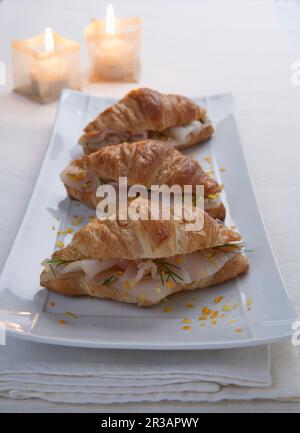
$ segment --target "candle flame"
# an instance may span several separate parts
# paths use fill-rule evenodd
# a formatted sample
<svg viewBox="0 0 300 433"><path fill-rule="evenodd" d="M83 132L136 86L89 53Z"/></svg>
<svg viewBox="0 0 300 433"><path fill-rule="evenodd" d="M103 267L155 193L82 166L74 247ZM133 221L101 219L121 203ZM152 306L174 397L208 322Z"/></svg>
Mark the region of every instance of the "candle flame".
<svg viewBox="0 0 300 433"><path fill-rule="evenodd" d="M106 33L113 35L116 33L116 23L114 9L112 4L109 4L107 7L106 11L105 28Z"/></svg>
<svg viewBox="0 0 300 433"><path fill-rule="evenodd" d="M54 51L54 41L53 32L51 28L49 27L47 27L45 31L45 48L46 52L50 52Z"/></svg>

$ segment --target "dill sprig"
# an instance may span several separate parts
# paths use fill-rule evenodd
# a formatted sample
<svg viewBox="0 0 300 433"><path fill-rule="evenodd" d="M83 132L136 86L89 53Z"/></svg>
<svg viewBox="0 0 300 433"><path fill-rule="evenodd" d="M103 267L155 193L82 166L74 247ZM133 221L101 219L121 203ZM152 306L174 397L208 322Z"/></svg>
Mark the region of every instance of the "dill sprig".
<svg viewBox="0 0 300 433"><path fill-rule="evenodd" d="M231 253L237 253L250 252L254 252L254 250L248 249L244 249L245 245L244 243L226 243L224 244L219 246L213 247L215 249L219 251Z"/></svg>
<svg viewBox="0 0 300 433"><path fill-rule="evenodd" d="M181 281L183 281L183 280L173 269L180 270L180 267L177 266L173 264L162 260L156 259L154 261L155 265L156 264L157 268L161 281L163 285L171 279L175 284L179 282L175 280L177 279ZM165 282L164 280L164 276L166 276Z"/></svg>
<svg viewBox="0 0 300 433"><path fill-rule="evenodd" d="M104 283L103 281L102 285L107 286L109 286L115 282L118 278L117 276L113 275L104 280Z"/></svg>
<svg viewBox="0 0 300 433"><path fill-rule="evenodd" d="M54 276L56 277L57 273L56 272L56 268L61 265L67 264L72 262L73 261L69 261L58 258L52 258L45 261L45 262L50 268Z"/></svg>

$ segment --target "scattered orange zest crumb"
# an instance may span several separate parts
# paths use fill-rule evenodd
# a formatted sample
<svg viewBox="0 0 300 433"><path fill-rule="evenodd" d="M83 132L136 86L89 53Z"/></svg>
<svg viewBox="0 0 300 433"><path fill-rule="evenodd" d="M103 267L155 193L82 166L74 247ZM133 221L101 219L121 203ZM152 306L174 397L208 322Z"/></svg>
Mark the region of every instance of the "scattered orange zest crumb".
<svg viewBox="0 0 300 433"><path fill-rule="evenodd" d="M252 301L253 303L252 298L248 298L246 302L246 304L248 307L252 306Z"/></svg>
<svg viewBox="0 0 300 433"><path fill-rule="evenodd" d="M206 306L202 308L202 312L204 315L211 314L212 310L211 312L211 309L210 309Z"/></svg>
<svg viewBox="0 0 300 433"><path fill-rule="evenodd" d="M67 324L68 323L64 320L60 320L59 319L58 324L63 325Z"/></svg>
<svg viewBox="0 0 300 433"><path fill-rule="evenodd" d="M244 330L241 328L236 328L234 331L234 332L239 333L240 333Z"/></svg>
<svg viewBox="0 0 300 433"><path fill-rule="evenodd" d="M184 331L188 331L191 330L191 326L185 325L187 326L183 326L182 328Z"/></svg>
<svg viewBox="0 0 300 433"><path fill-rule="evenodd" d="M193 303L189 303L188 305L187 303L187 308L191 308L190 309L194 308L194 304Z"/></svg>
<svg viewBox="0 0 300 433"><path fill-rule="evenodd" d="M223 305L222 310L225 311L231 311L233 308L233 306L231 305Z"/></svg>
<svg viewBox="0 0 300 433"><path fill-rule="evenodd" d="M199 316L198 319L199 321L203 321L207 320L207 315L202 315L204 316Z"/></svg>
<svg viewBox="0 0 300 433"><path fill-rule="evenodd" d="M218 311L216 310L214 311L213 311L211 315L211 319L215 319L218 315Z"/></svg>
<svg viewBox="0 0 300 433"><path fill-rule="evenodd" d="M223 296L219 296L215 298L214 301L216 304L221 302L223 300Z"/></svg>
<svg viewBox="0 0 300 433"><path fill-rule="evenodd" d="M210 156L206 156L205 158L204 156L204 160L208 162L209 164L212 160Z"/></svg>
<svg viewBox="0 0 300 433"><path fill-rule="evenodd" d="M191 323L191 320L187 318L184 318L182 321L182 323L188 324Z"/></svg>
<svg viewBox="0 0 300 433"><path fill-rule="evenodd" d="M64 246L64 242L60 241L57 241L56 243L56 247L61 248L65 247Z"/></svg>
<svg viewBox="0 0 300 433"><path fill-rule="evenodd" d="M236 324L237 321L235 319L231 319L227 322L230 324Z"/></svg>
<svg viewBox="0 0 300 433"><path fill-rule="evenodd" d="M78 316L71 312L67 312L69 311L63 313L65 314L63 315L71 317L75 319L79 318L78 317Z"/></svg>
<svg viewBox="0 0 300 433"><path fill-rule="evenodd" d="M217 320L211 320L211 324L214 326L218 325L217 324Z"/></svg>
<svg viewBox="0 0 300 433"><path fill-rule="evenodd" d="M74 226L77 226L81 224L83 220L83 218L73 216L75 217L70 219L70 223Z"/></svg>
<svg viewBox="0 0 300 433"><path fill-rule="evenodd" d="M221 172L225 172L227 170L223 167L221 167L220 170Z"/></svg>
<svg viewBox="0 0 300 433"><path fill-rule="evenodd" d="M164 308L164 312L168 313L173 311L173 308L169 306L167 306Z"/></svg>

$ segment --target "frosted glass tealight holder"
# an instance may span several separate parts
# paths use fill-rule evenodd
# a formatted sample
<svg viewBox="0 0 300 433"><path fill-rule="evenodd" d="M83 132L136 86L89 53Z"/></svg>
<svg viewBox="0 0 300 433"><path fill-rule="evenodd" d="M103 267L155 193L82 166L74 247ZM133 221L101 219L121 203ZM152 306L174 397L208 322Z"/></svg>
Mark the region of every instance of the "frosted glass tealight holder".
<svg viewBox="0 0 300 433"><path fill-rule="evenodd" d="M80 90L81 85L80 45L77 42L64 38L57 33L53 32L53 49L49 50L45 50L45 34L40 35L26 40L17 40L12 42L12 64L14 84L14 91L43 104L49 103L58 99L62 90L68 88Z"/></svg>
<svg viewBox="0 0 300 433"><path fill-rule="evenodd" d="M140 63L140 48L141 20L138 18L129 18L127 19L120 19L116 20L116 32L113 34L108 34L105 30L105 20L93 20L87 27L85 31L85 35L89 57L90 65L90 82L107 81L112 81L135 82L139 81Z"/></svg>

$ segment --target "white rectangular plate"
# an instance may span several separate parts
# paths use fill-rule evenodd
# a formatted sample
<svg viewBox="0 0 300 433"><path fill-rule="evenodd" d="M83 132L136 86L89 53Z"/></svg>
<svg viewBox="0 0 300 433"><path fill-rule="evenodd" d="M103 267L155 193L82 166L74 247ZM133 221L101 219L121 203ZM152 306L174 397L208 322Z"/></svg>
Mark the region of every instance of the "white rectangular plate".
<svg viewBox="0 0 300 433"><path fill-rule="evenodd" d="M235 223L243 235L248 248L255 251L249 254L250 272L246 275L228 283L171 297L165 302L155 307L147 309L106 300L83 298L70 298L48 292L39 286L40 263L53 252L57 239L67 243L71 235L57 237L57 232L70 227L75 230L88 221L93 212L82 205L68 199L58 175L71 159L81 154L81 149L77 142L83 128L99 112L114 101L67 90L62 95L52 136L35 188L21 226L2 272L0 280L0 321L4 322L9 333L22 338L41 342L82 347L147 349L213 349L256 345L287 338L291 333L291 325L297 316L288 295L272 252L257 205L249 177L232 109L232 98L228 95L224 95L198 99L199 103L206 106L209 114L216 126L216 134L207 143L196 146L185 151L196 158L205 168L212 168L218 181L224 184L226 193L222 197L228 208L227 224ZM218 312L216 322L198 320L204 306ZM216 297L224 297L219 303L214 302ZM211 157L212 162L210 167L206 157Z"/></svg>

